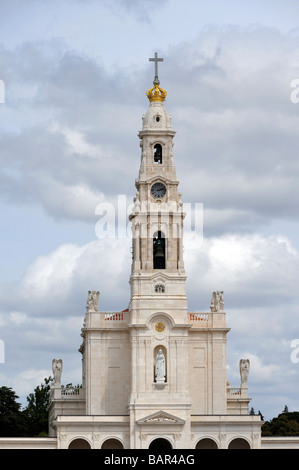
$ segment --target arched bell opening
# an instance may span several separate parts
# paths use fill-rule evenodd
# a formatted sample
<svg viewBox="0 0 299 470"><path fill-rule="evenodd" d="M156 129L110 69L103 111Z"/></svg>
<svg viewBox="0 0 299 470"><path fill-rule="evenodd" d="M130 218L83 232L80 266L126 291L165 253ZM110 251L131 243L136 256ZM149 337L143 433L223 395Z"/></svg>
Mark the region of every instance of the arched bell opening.
<svg viewBox="0 0 299 470"><path fill-rule="evenodd" d="M155 144L154 147L154 163L158 164L162 164L162 148L161 144Z"/></svg>
<svg viewBox="0 0 299 470"><path fill-rule="evenodd" d="M153 241L153 268L156 269L165 269L166 265L165 254L165 250L166 240L164 235L163 232L159 231L154 234Z"/></svg>

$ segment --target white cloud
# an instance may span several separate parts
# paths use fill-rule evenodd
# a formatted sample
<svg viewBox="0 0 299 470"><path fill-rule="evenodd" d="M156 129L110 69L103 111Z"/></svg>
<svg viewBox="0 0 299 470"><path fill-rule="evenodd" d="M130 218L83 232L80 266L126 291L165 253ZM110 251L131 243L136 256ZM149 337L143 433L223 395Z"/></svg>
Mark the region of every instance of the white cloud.
<svg viewBox="0 0 299 470"><path fill-rule="evenodd" d="M126 308L128 300L125 290L129 274L130 246L130 239L104 239L91 242L81 246L66 243L47 255L38 257L35 261L27 270L18 289L18 295L25 307L38 315L48 315L51 311L51 318L61 314L66 309L74 309L79 315L84 308L88 290L93 289L103 290L105 305L109 304L109 296L113 301L115 310ZM119 295L115 297L115 289Z"/></svg>
<svg viewBox="0 0 299 470"><path fill-rule="evenodd" d="M194 298L199 289L204 293L215 290L223 290L232 303L230 307L261 306L293 302L298 299L297 281L299 273L298 253L287 238L279 235L266 237L260 234L229 234L205 240L198 250L189 250L186 246L185 255L186 267L188 274L188 285L193 306ZM199 287L196 280L200 277L201 281Z"/></svg>
<svg viewBox="0 0 299 470"><path fill-rule="evenodd" d="M30 322L29 316L22 312L10 312L9 317L10 321L13 323L17 325L20 325L28 322L29 320Z"/></svg>
<svg viewBox="0 0 299 470"><path fill-rule="evenodd" d="M13 388L13 390L18 390L22 392L22 396L28 395L33 392L32 384L35 382L36 386L44 382L44 379L49 377L49 369L37 369L33 368L31 369L25 370L18 375L12 378L8 379L8 386Z"/></svg>
<svg viewBox="0 0 299 470"><path fill-rule="evenodd" d="M70 281L78 259L84 249L72 244L68 244L60 247L48 256L41 256L29 267L22 282L21 287L24 296L33 297L37 300L42 299L48 299L51 295L55 295L55 298L65 298L69 295Z"/></svg>
<svg viewBox="0 0 299 470"><path fill-rule="evenodd" d="M226 302L227 308L261 307L279 302L280 298L292 301L297 300L298 253L286 237L278 236L265 237L257 234L241 235L234 234L205 240L198 250L185 248L185 260L190 298L189 302L195 307L199 287L205 297L206 308L209 307L210 295L213 290L223 290L232 304ZM113 292L118 284L120 297L124 301L130 265L130 239L119 239L115 238L94 241L81 246L70 244L62 245L48 255L40 256L27 270L18 290L20 298L33 308L38 303L38 312L43 304L46 312L55 305L59 313L68 301L73 305L72 297L77 300L83 295L87 295L87 289L96 288L102 291L105 298L105 305L109 303L109 297L114 297ZM201 281L198 287L197 280L200 276ZM85 302L81 297L81 306ZM78 286L82 287L79 295ZM202 305L196 307L202 309Z"/></svg>

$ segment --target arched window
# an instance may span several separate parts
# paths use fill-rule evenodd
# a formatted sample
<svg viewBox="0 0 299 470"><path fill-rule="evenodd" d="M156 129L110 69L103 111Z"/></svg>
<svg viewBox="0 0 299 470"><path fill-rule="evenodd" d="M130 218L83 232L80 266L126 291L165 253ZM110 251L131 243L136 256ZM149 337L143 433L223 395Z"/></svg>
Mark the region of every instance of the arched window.
<svg viewBox="0 0 299 470"><path fill-rule="evenodd" d="M158 293L165 293L165 286L162 284L158 284L156 285L155 286L155 292Z"/></svg>
<svg viewBox="0 0 299 470"><path fill-rule="evenodd" d="M156 269L165 269L165 239L164 234L160 231L159 231L154 234L153 241L153 268Z"/></svg>
<svg viewBox="0 0 299 470"><path fill-rule="evenodd" d="M90 449L91 447L88 441L84 439L80 438L76 438L78 439L75 439L70 443L68 448L71 449Z"/></svg>
<svg viewBox="0 0 299 470"><path fill-rule="evenodd" d="M172 449L172 445L171 444L167 439L161 438L155 438L150 444L149 448L150 450L159 451L164 450L168 450Z"/></svg>
<svg viewBox="0 0 299 470"><path fill-rule="evenodd" d="M122 443L118 439L114 439L112 438L104 441L101 447L101 449L122 449L124 448Z"/></svg>
<svg viewBox="0 0 299 470"><path fill-rule="evenodd" d="M245 439L241 438L234 438L230 443L228 447L228 449L250 449L250 445L249 444Z"/></svg>
<svg viewBox="0 0 299 470"><path fill-rule="evenodd" d="M162 164L162 148L161 144L155 144L154 149L154 163L161 164Z"/></svg>
<svg viewBox="0 0 299 470"><path fill-rule="evenodd" d="M197 443L196 448L197 449L218 449L218 447L215 441L209 438L203 438Z"/></svg>

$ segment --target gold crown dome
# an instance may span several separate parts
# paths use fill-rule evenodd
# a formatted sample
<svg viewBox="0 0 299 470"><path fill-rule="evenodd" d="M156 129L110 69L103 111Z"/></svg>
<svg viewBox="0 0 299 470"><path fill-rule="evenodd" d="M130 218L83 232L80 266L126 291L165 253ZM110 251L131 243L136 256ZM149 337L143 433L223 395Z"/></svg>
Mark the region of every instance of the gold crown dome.
<svg viewBox="0 0 299 470"><path fill-rule="evenodd" d="M166 98L167 92L157 84L154 84L154 87L148 90L147 90L146 94L150 102L158 101L159 102L164 102L165 98Z"/></svg>
<svg viewBox="0 0 299 470"><path fill-rule="evenodd" d="M164 102L164 101L166 97L167 93L164 89L159 86L160 82L158 76L158 62L161 62L165 59L161 58L158 58L158 55L156 51L154 58L150 58L149 61L154 61L155 63L155 77L153 83L154 87L148 90L147 90L146 94L150 102Z"/></svg>

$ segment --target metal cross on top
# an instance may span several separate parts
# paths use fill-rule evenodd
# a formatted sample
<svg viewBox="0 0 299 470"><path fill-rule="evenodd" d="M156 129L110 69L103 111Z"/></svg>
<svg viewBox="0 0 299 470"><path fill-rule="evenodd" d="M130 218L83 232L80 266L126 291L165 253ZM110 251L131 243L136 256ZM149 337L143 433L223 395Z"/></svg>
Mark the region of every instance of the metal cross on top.
<svg viewBox="0 0 299 470"><path fill-rule="evenodd" d="M155 63L155 72L154 85L159 85L158 72L158 62L161 62L165 59L161 58L158 58L158 55L156 51L154 58L149 58L149 61L154 61Z"/></svg>

